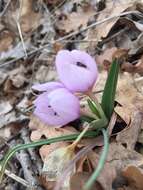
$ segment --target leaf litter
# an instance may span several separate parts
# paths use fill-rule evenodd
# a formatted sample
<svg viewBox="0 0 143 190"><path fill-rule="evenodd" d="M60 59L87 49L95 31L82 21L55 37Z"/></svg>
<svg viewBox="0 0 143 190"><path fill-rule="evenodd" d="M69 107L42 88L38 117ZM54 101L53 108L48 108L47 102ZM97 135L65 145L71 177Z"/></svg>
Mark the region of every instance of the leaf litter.
<svg viewBox="0 0 143 190"><path fill-rule="evenodd" d="M116 116L110 127L110 145L108 157L104 167L94 186L94 189L113 190L111 189L119 190L123 189L130 190L142 190L142 178L143 174L142 169L142 145L143 127L142 123L143 107L143 86L143 80L142 76L143 72L143 48L142 44L143 34L143 1L121 1L113 0L94 2L96 1L84 1L80 0L71 2L69 1L40 1L11 1L5 11L1 16L0 25L0 84L1 90L0 94L1 98L0 105L0 119L1 121L0 128L1 137L5 139L0 143L4 148L0 155L7 150L7 143L9 147L13 143L17 144L23 141L22 136L15 139L11 131L15 128L16 133L19 133L22 127L29 126L26 130L32 142L42 139L77 133L82 129L81 123L77 121L61 128L50 128L32 115L32 103L34 96L31 87L32 84L50 81L57 78L53 64L55 55L59 49L81 49L89 52L95 59L98 65L100 72L100 78L94 88L94 91L100 100L111 61L113 56L116 51L124 50L126 53L126 61L122 64L118 82L118 86L116 96L116 105L114 109ZM76 161L74 169L66 189L72 190L81 189L97 165L103 144L101 138L97 140L88 139L82 140L76 148L75 154L76 154L91 143L97 143L97 145L93 150L86 154L84 159L82 159L79 173ZM35 150L36 160L38 160L40 154L40 162L44 165L50 160L54 163L53 158L58 154L58 150L65 150L69 146L71 142L61 142L49 145L45 145L40 148ZM37 175L41 184L41 189L54 189L56 184L48 179L48 175L39 173ZM21 38L16 23L18 14L20 27L25 48L30 55L26 59ZM79 34L52 44L53 40L61 38L73 32L79 32ZM10 164L11 170L18 175L18 170L24 169L15 161L16 169ZM107 21L82 32L79 31L93 24L105 20ZM35 53L30 52L48 44L50 45ZM5 178L7 184L12 184L11 179ZM7 4L7 1L3 0L3 10ZM35 170L36 165L31 165L30 170ZM13 180L15 188L18 184ZM20 185L19 189L22 190L24 186ZM17 124L21 126L17 131ZM130 12L128 15L123 13ZM115 18L107 20L111 17ZM10 60L10 64L6 63ZM4 188L1 184L0 188ZM73 158L69 157L70 161Z"/></svg>

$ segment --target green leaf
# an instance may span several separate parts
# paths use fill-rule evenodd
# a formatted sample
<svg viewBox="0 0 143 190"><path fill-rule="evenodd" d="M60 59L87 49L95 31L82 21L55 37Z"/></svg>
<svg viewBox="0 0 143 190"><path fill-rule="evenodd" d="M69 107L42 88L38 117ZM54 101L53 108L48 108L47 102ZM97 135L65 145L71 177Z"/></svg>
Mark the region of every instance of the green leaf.
<svg viewBox="0 0 143 190"><path fill-rule="evenodd" d="M13 156L16 152L22 150L30 148L32 148L44 145L53 143L63 141L69 141L74 140L80 135L78 134L73 134L71 135L67 135L53 138L39 141L26 144L24 144L18 145L14 147L11 149L10 150L5 156L3 160L0 164L1 165L0 176L0 182L1 184L2 180L5 170L6 167L8 162ZM84 137L92 138L97 136L99 133L99 131L87 131L84 135Z"/></svg>
<svg viewBox="0 0 143 190"><path fill-rule="evenodd" d="M92 112L99 118L101 118L100 114L96 105L95 102L90 99L87 100L88 104L88 105Z"/></svg>
<svg viewBox="0 0 143 190"><path fill-rule="evenodd" d="M93 121L95 119L85 115L82 115L81 117L80 115L80 120L83 122L88 122L89 123Z"/></svg>
<svg viewBox="0 0 143 190"><path fill-rule="evenodd" d="M109 73L107 79L104 89L102 99L101 105L104 112L108 119L110 120L111 116L113 112L114 106L115 96L117 84L119 70L120 68L119 60L115 59L116 60L113 60Z"/></svg>

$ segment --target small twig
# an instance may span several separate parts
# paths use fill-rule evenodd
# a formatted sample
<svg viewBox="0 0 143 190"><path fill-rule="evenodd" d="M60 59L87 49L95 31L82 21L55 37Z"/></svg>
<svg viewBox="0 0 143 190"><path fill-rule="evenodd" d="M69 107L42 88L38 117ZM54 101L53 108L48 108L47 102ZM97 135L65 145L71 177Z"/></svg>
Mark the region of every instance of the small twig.
<svg viewBox="0 0 143 190"><path fill-rule="evenodd" d="M9 0L5 6L5 7L1 14L0 15L1 18L5 13L7 9L10 4L11 0Z"/></svg>
<svg viewBox="0 0 143 190"><path fill-rule="evenodd" d="M30 148L32 149L27 149L27 150L29 154L30 159L31 159L34 171L34 173L40 174L42 167L42 162L41 162L39 157L35 152L34 148ZM26 143L30 143L31 142L29 138L29 136L28 129L24 127L21 131L21 137L26 145Z"/></svg>
<svg viewBox="0 0 143 190"><path fill-rule="evenodd" d="M5 173L6 175L16 181L24 186L28 187L26 188L31 188L31 187L27 181L20 177L14 174L8 170L6 168ZM1 169L1 164L0 166L0 171Z"/></svg>
<svg viewBox="0 0 143 190"><path fill-rule="evenodd" d="M25 53L25 57L27 58L28 57L26 49L24 42L22 33L20 23L20 15L22 7L23 0L20 0L20 7L19 12L16 19L16 23L18 30L21 41L23 48L23 49Z"/></svg>
<svg viewBox="0 0 143 190"><path fill-rule="evenodd" d="M42 49L46 48L51 45L57 42L60 42L72 37L78 35L78 34L86 31L99 25L111 20L117 18L121 16L124 16L130 14L137 13L135 14L139 13L138 14L140 13L137 11L129 11L127 12L121 13L121 14L109 17L102 20L94 23L82 29L71 33L63 37L56 40L54 40L43 46L39 48L28 53L27 52L27 56L29 56L38 52L39 51L44 50ZM0 68L6 65L10 64L23 58L23 56L20 56L20 57L10 61L4 63L0 65ZM0 61L4 61L2 60L0 60Z"/></svg>

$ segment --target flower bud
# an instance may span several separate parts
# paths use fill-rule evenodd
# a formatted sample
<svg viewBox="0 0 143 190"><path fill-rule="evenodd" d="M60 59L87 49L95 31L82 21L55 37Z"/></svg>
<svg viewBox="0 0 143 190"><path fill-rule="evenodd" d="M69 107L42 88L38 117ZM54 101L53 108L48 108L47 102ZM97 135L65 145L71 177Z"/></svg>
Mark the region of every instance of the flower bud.
<svg viewBox="0 0 143 190"><path fill-rule="evenodd" d="M67 51L69 50L60 50L56 57L56 66L60 81L63 83L66 88L73 92L85 92L89 90L93 86L97 79L98 73L96 62L94 60L90 55L85 52L77 50Z"/></svg>
<svg viewBox="0 0 143 190"><path fill-rule="evenodd" d="M38 96L38 97L34 102L36 108L34 112L34 114L38 117L44 122L50 125L58 126L60 125L61 126L66 124L78 118L80 114L80 104L78 98L67 90L68 89L63 88L59 88L59 89L54 90L49 93L47 92L45 92Z"/></svg>

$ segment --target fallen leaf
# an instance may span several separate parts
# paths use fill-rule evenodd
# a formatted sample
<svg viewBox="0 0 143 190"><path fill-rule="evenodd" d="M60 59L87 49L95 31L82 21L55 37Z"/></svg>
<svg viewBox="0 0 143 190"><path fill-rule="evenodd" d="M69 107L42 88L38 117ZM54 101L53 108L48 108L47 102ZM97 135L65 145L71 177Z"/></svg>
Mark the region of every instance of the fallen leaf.
<svg viewBox="0 0 143 190"><path fill-rule="evenodd" d="M127 178L129 185L132 189L141 190L143 190L143 179L142 181L143 177L143 169L140 169L142 168L135 166L137 165L130 165L126 167L123 171L123 176Z"/></svg>
<svg viewBox="0 0 143 190"><path fill-rule="evenodd" d="M0 128L0 138L6 139L10 138L11 134L11 128L9 127L2 127L4 128ZM1 144L1 143L0 142L0 144Z"/></svg>
<svg viewBox="0 0 143 190"><path fill-rule="evenodd" d="M57 181L63 173L66 168L69 161L74 157L75 153L74 154L74 149L73 149L69 146L71 145L65 147L61 147L51 152L44 160L44 165L42 171L42 172L45 176L47 181ZM64 178L64 183L62 184L62 188L60 189L69 189L69 185L71 176L72 176L75 171L75 166L73 166L70 171L68 171L65 180Z"/></svg>
<svg viewBox="0 0 143 190"><path fill-rule="evenodd" d="M29 124L29 127L33 130L31 134L31 140L34 141L40 140L41 137L44 136L47 138L57 137L63 135L68 135L77 133L76 129L72 127L68 126L67 126L63 128L57 128L51 127L45 124L36 117L34 116L32 116Z"/></svg>
<svg viewBox="0 0 143 190"><path fill-rule="evenodd" d="M80 28L80 27L84 27L88 25L87 24L89 20L95 13L94 9L91 6L89 9L85 11L83 10L77 10L77 12L73 12L70 14L64 17L63 20L59 21L58 21L57 25L58 29L66 32L67 33L72 32L70 31L74 31Z"/></svg>
<svg viewBox="0 0 143 190"><path fill-rule="evenodd" d="M21 122L27 119L28 119L28 117L24 115L22 115L22 114L18 116L15 112L16 111L12 111L10 112L9 112L5 114L0 115L0 122L1 120L0 124L0 128L1 128L9 124L17 122Z"/></svg>
<svg viewBox="0 0 143 190"><path fill-rule="evenodd" d="M9 112L13 109L11 104L7 101L1 101L0 104L0 116L1 116L8 113Z"/></svg>
<svg viewBox="0 0 143 190"><path fill-rule="evenodd" d="M109 62L109 65L112 61L112 59L113 53L118 49L116 47L112 47L112 48L105 49L105 51L101 54L96 56L96 61L99 66L99 67L104 64L105 66L106 62Z"/></svg>
<svg viewBox="0 0 143 190"><path fill-rule="evenodd" d="M5 30L4 31L0 33L0 52L6 51L11 47L14 40L14 34L12 32Z"/></svg>
<svg viewBox="0 0 143 190"><path fill-rule="evenodd" d="M142 95L138 90L134 84L134 80L131 74L127 73L122 73L124 74L120 74L119 77L117 90L116 97L116 101L120 103L119 104L125 107L126 107L131 110L132 113L134 109L137 109L141 111L142 113L143 109L143 104L142 106L143 97Z"/></svg>
<svg viewBox="0 0 143 190"><path fill-rule="evenodd" d="M114 108L114 110L118 115L119 116L121 117L124 122L128 125L130 124L131 120L131 118L132 114L130 108L127 107L117 106Z"/></svg>
<svg viewBox="0 0 143 190"><path fill-rule="evenodd" d="M3 71L0 71L0 85L2 85L5 81L7 79L8 75L5 70L1 70Z"/></svg>
<svg viewBox="0 0 143 190"><path fill-rule="evenodd" d="M84 185L88 180L91 174L87 172L77 172L79 173L75 173L71 178L70 183L70 190L78 190L83 189ZM99 183L97 182L95 182L93 186L90 190L96 190L94 189L99 190L103 190L103 189Z"/></svg>
<svg viewBox="0 0 143 190"><path fill-rule="evenodd" d="M142 155L135 151L136 150L131 150L118 143L114 142L111 142L109 148L108 156L107 159L107 163L110 163L114 168L115 166L116 171L119 173L121 173L122 170L129 165L133 165L136 164L134 165L141 164L142 162Z"/></svg>
<svg viewBox="0 0 143 190"><path fill-rule="evenodd" d="M65 142L59 142L57 143L53 143L49 145L44 145L40 148L39 152L41 157L43 161L44 162L46 158L47 156L48 158L48 155L56 149L58 148L65 147L69 144Z"/></svg>
<svg viewBox="0 0 143 190"><path fill-rule="evenodd" d="M31 31L37 28L38 27L41 16L41 14L39 13L34 12L33 7L33 5L34 1L32 0L25 0L21 2L20 18L20 24L22 32L25 32L26 33Z"/></svg>
<svg viewBox="0 0 143 190"><path fill-rule="evenodd" d="M127 146L128 149L134 149L135 147L135 145L138 139L139 133L141 129L143 118L143 114L141 112L134 110L134 111L131 118L131 122L129 126L124 129L124 130L119 133L118 133L116 138L117 142L121 143Z"/></svg>
<svg viewBox="0 0 143 190"><path fill-rule="evenodd" d="M112 17L118 15L124 11L132 5L132 0L127 0L126 2L123 0L121 1L108 1L106 5L106 7L102 12L102 14L99 14L97 21L98 22L104 20L105 18ZM117 18L110 20L107 22L103 23L97 27L96 32L95 31L96 35L96 36L99 42L102 39L100 38L105 38L108 34L111 29L117 21L119 18L115 17ZM103 29L104 27L104 31Z"/></svg>
<svg viewBox="0 0 143 190"><path fill-rule="evenodd" d="M116 171L115 169L110 163L106 162L103 169L97 179L97 181L102 187L102 188L106 190L107 189L112 189L112 184L117 174L116 175ZM91 151L89 155L88 153L88 157L90 161L92 164L93 168L96 168L98 164L99 159L99 155L92 151L92 153Z"/></svg>

